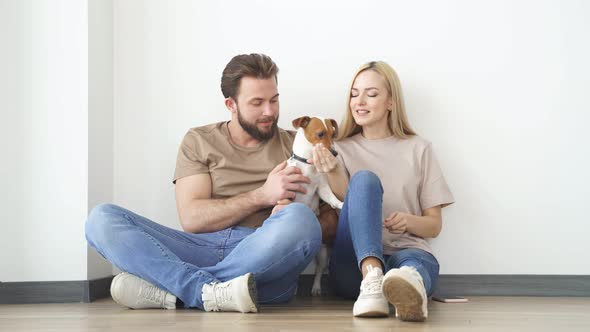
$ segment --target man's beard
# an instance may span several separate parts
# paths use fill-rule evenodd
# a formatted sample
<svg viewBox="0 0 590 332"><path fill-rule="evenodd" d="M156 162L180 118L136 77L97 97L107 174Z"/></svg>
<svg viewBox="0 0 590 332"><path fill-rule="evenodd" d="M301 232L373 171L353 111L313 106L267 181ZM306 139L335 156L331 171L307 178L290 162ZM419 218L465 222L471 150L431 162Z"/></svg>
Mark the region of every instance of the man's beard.
<svg viewBox="0 0 590 332"><path fill-rule="evenodd" d="M278 114L276 118L269 116L264 118L258 119L253 123L248 122L242 118L239 108L237 110L238 118L238 122L240 125L249 135L257 140L264 142L270 140L274 135L277 130L278 126ZM264 132L258 129L256 125L261 122L266 122L270 120L274 121L268 132Z"/></svg>

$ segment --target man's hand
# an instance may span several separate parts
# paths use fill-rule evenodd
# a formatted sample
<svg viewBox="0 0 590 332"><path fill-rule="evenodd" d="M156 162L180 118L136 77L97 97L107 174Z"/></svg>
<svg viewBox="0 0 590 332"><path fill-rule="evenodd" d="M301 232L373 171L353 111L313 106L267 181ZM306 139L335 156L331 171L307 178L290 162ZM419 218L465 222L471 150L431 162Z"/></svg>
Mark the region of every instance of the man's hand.
<svg viewBox="0 0 590 332"><path fill-rule="evenodd" d="M333 156L333 155L329 150L324 147L322 143L318 143L313 147L312 154L312 159L308 160L309 163L313 164L320 173L328 173L335 169L338 166L339 162L337 158Z"/></svg>
<svg viewBox="0 0 590 332"><path fill-rule="evenodd" d="M267 205L270 206L276 205L280 200L287 199L292 200L295 198L297 193L306 193L306 189L300 183L311 183L310 179L302 174L299 168L292 166L286 167L288 161L283 161L270 172L264 185L258 189L262 202Z"/></svg>
<svg viewBox="0 0 590 332"><path fill-rule="evenodd" d="M399 212L394 212L387 217L384 222L383 225L390 233L395 234L401 234L407 231L407 226L412 215L407 213Z"/></svg>

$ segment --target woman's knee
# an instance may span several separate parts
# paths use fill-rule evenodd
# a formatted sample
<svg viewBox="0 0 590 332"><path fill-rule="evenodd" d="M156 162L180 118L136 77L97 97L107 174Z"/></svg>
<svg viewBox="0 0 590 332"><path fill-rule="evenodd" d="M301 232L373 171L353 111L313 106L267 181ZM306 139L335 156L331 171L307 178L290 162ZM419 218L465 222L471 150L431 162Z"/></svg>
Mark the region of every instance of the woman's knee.
<svg viewBox="0 0 590 332"><path fill-rule="evenodd" d="M380 180L378 176L374 173L368 170L362 170L355 173L352 177L349 184L348 189L347 195L360 195L364 197L369 196L373 197L378 196L382 196L383 192L383 188Z"/></svg>
<svg viewBox="0 0 590 332"><path fill-rule="evenodd" d="M351 187L353 185L357 186L360 185L364 186L377 187L381 188L382 186L381 182L379 178L376 174L371 171L367 170L360 170L354 174L351 178L350 183Z"/></svg>

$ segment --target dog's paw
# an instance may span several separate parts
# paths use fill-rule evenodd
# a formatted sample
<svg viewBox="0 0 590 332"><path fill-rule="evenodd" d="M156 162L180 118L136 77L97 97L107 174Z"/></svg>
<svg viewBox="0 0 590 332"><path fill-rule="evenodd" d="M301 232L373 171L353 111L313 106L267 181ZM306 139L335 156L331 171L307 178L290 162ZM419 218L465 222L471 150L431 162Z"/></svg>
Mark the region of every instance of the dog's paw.
<svg viewBox="0 0 590 332"><path fill-rule="evenodd" d="M343 202L338 201L335 205L334 209L335 208L342 210L343 206Z"/></svg>
<svg viewBox="0 0 590 332"><path fill-rule="evenodd" d="M321 287L319 286L314 285L312 288L311 293L312 296L321 296Z"/></svg>

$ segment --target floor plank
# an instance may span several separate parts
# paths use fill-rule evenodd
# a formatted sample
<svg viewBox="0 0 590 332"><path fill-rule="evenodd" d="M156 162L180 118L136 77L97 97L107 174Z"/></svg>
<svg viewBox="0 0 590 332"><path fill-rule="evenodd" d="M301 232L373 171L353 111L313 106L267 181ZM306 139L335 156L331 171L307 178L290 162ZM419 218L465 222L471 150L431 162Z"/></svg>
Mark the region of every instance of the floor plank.
<svg viewBox="0 0 590 332"><path fill-rule="evenodd" d="M0 305L0 331L34 331L38 332L61 331L143 331L271 331L557 331L590 331L590 298L490 297L471 297L468 303L448 304L433 302L429 304L430 316L426 323L401 322L392 316L388 318L352 318L352 302L331 298L299 298L286 305L263 306L259 314L221 313L208 313L196 310L130 310L120 307L110 299L104 299L92 303Z"/></svg>

